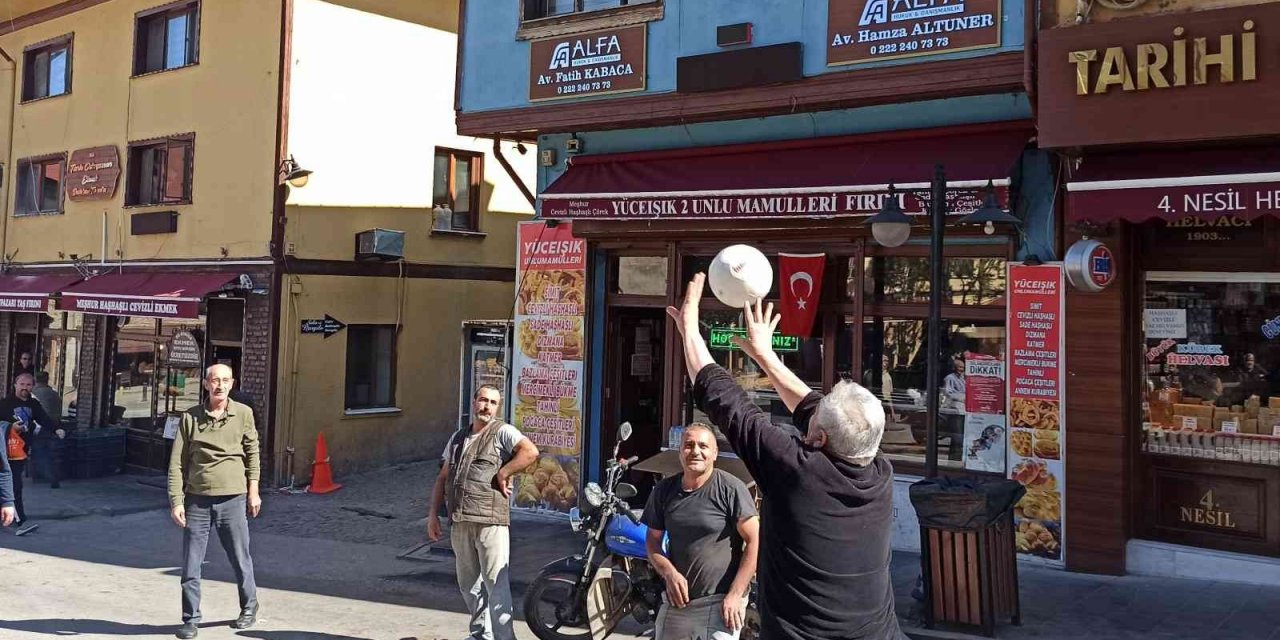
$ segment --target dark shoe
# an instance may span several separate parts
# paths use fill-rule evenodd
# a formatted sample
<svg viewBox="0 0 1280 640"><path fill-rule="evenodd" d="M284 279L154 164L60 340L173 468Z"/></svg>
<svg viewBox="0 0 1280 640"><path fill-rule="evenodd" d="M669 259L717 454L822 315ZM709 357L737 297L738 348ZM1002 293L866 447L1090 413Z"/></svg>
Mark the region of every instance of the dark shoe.
<svg viewBox="0 0 1280 640"><path fill-rule="evenodd" d="M242 612L236 620L232 622L231 627L235 629L247 629L253 626L256 622L257 609Z"/></svg>
<svg viewBox="0 0 1280 640"><path fill-rule="evenodd" d="M198 625L193 622L187 622L182 625L175 634L178 639L189 640L196 637L198 634Z"/></svg>
<svg viewBox="0 0 1280 640"><path fill-rule="evenodd" d="M16 529L15 534L17 536L23 536L34 531L38 529L40 525L35 523L29 523L20 526Z"/></svg>
<svg viewBox="0 0 1280 640"><path fill-rule="evenodd" d="M50 486L51 489L57 489L61 487L60 482L52 482Z"/></svg>

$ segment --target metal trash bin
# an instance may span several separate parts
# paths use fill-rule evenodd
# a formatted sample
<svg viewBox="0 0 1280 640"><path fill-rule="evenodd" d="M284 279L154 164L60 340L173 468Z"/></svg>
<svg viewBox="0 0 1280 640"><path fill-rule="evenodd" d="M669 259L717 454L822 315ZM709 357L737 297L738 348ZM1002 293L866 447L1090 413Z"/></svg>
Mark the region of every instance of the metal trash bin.
<svg viewBox="0 0 1280 640"><path fill-rule="evenodd" d="M987 637L994 637L997 619L1009 618L1015 626L1021 623L1013 523L1013 508L1026 492L1022 484L1009 480L983 480L944 477L919 481L910 487L910 497L917 514L921 533L921 556L926 627L932 628L939 622L979 626Z"/></svg>

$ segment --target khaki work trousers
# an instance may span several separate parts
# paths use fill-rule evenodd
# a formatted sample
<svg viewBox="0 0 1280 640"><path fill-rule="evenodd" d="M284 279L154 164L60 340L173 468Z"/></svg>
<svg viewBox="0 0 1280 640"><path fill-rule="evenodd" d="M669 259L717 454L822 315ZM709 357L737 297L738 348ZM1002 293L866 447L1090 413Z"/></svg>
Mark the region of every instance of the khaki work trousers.
<svg viewBox="0 0 1280 640"><path fill-rule="evenodd" d="M515 640L512 596L509 581L509 561L510 551L509 526L456 522L451 525L450 537L455 556L458 585L471 616L470 637L474 640Z"/></svg>

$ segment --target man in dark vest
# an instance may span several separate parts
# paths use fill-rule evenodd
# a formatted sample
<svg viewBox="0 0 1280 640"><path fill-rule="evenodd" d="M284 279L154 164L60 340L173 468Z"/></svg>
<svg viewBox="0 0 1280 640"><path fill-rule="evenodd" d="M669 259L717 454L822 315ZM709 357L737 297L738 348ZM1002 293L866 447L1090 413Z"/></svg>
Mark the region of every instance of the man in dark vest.
<svg viewBox="0 0 1280 640"><path fill-rule="evenodd" d="M510 547L509 538L510 478L537 460L539 453L537 447L517 429L497 418L502 401L501 391L490 385L482 385L473 398L473 420L469 428L455 432L445 447L441 468L434 486L427 520L429 540L436 541L444 537L438 515L442 500L446 500L451 524L450 538L456 559L456 571L459 587L471 615L470 638L477 640L514 640L513 607L508 574Z"/></svg>

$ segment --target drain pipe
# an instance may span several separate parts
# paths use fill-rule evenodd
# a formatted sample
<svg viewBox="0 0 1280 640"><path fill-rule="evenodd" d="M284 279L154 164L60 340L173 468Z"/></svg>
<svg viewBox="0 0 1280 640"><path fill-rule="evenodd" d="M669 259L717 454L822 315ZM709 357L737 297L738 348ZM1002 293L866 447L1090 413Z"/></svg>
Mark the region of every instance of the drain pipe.
<svg viewBox="0 0 1280 640"><path fill-rule="evenodd" d="M517 173L503 154L500 147L501 138L497 136L493 136L493 152L498 161L529 203L534 209L536 214L536 198Z"/></svg>
<svg viewBox="0 0 1280 640"><path fill-rule="evenodd" d="M3 220L0 220L0 272L8 271L10 267L7 246L7 236L11 212L9 208L9 203L14 201L11 197L16 167L12 161L13 157L14 136L16 132L16 118L17 104L19 100L17 78L19 70L15 60L4 49L0 47L0 56L12 68L11 91L11 99L9 103L9 120L10 128L7 146L3 160L3 165L6 169L3 188L4 204L0 206L0 211L3 211Z"/></svg>

